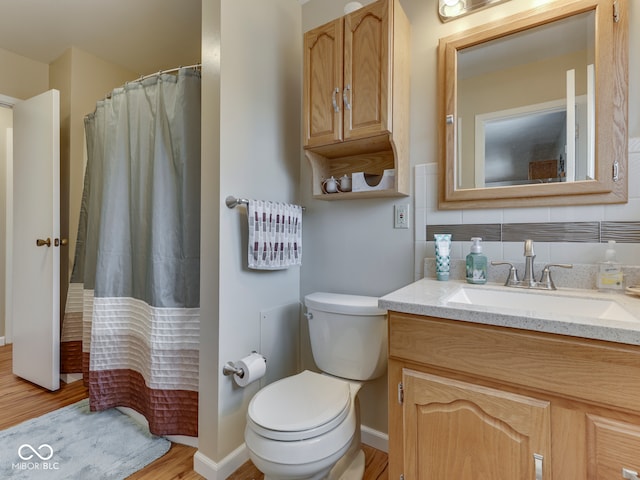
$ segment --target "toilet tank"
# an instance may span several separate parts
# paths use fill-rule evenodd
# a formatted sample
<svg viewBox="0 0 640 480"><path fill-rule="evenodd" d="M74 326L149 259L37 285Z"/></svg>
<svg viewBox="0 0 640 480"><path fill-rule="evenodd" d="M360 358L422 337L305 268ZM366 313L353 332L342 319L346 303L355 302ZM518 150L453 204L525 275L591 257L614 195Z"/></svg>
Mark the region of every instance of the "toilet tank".
<svg viewBox="0 0 640 480"><path fill-rule="evenodd" d="M387 362L387 325L386 310L378 308L378 297L373 297L319 292L305 295L305 300L313 358L322 371L332 375L351 380L372 380L384 374Z"/></svg>

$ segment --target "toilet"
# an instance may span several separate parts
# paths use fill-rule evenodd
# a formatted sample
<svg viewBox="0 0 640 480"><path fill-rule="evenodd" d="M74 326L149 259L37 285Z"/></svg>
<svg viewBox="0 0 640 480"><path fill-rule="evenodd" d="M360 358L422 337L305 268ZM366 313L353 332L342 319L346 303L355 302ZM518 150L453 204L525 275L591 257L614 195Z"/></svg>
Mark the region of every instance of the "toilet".
<svg viewBox="0 0 640 480"><path fill-rule="evenodd" d="M379 298L373 297L317 292L305 296L305 302L313 357L322 374L306 370L298 374L277 381L260 390L250 401L245 432L245 442L252 462L265 476L265 480L290 479L328 479L361 480L364 473L364 454L361 448L359 405L357 395L363 383L385 374L387 358L387 334L386 311L377 307Z"/></svg>

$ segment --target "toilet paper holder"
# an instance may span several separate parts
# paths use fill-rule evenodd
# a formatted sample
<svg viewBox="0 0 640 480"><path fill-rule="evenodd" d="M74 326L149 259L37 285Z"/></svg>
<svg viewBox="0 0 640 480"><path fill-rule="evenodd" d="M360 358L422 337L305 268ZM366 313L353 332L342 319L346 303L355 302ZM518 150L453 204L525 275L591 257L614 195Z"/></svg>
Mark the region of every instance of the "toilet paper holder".
<svg viewBox="0 0 640 480"><path fill-rule="evenodd" d="M236 367L234 363L230 361L228 361L223 367L223 373L225 376L236 375L241 378L245 377L244 376L244 371L241 367Z"/></svg>
<svg viewBox="0 0 640 480"><path fill-rule="evenodd" d="M243 378L245 374L244 369L236 366L234 362L228 361L223 367L222 371L225 376L229 376L234 375L238 376L239 378ZM262 356L266 363L266 357ZM255 350L250 353L257 353Z"/></svg>

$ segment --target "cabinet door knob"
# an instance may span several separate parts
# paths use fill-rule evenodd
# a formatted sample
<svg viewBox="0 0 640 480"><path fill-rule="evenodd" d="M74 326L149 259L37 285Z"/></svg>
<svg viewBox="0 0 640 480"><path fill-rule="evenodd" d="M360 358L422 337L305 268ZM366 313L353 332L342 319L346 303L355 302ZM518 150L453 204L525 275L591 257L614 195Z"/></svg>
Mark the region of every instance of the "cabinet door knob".
<svg viewBox="0 0 640 480"><path fill-rule="evenodd" d="M340 109L337 103L336 94L340 93L339 92L339 88L336 87L333 91L332 94L332 103L334 110L334 112L339 113Z"/></svg>
<svg viewBox="0 0 640 480"><path fill-rule="evenodd" d="M533 456L534 456L535 476L535 480L543 480L543 456L539 454L534 453Z"/></svg>

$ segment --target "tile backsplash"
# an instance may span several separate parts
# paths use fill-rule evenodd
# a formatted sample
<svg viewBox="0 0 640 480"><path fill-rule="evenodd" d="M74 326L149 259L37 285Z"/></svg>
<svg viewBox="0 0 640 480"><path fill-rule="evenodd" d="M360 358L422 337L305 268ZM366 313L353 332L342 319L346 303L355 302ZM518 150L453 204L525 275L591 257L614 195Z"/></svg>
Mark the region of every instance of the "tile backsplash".
<svg viewBox="0 0 640 480"><path fill-rule="evenodd" d="M432 239L434 234L451 233L453 241L467 241L472 237L480 237L485 241L520 241L524 239L531 239L537 242L563 242L600 243L614 240L618 243L640 243L640 222L567 222L492 224L426 225L426 239Z"/></svg>
<svg viewBox="0 0 640 480"><path fill-rule="evenodd" d="M612 239L617 241L618 261L627 266L640 265L640 136L629 140L629 201L625 204L608 205L457 210L438 210L438 163L428 163L415 166L414 174L415 216L415 279L425 276L425 260L434 257L433 233L453 233L451 254L452 260L465 258L469 250L471 236L483 237L484 253L492 260L504 260L514 262L523 262L523 240L530 237L535 241L536 263L541 266L545 263L572 263L576 265L592 265L603 259L607 240ZM559 279L569 272L556 272Z"/></svg>

